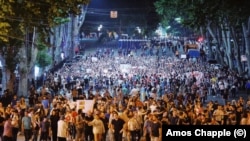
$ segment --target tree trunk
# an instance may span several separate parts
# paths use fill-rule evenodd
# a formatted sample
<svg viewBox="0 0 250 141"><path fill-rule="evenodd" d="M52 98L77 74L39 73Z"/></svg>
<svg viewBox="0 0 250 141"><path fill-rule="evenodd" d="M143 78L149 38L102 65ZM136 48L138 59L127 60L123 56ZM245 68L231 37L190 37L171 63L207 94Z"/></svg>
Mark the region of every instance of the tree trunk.
<svg viewBox="0 0 250 141"><path fill-rule="evenodd" d="M56 32L57 37L56 35L57 38L56 43L55 53L54 56L55 54L55 58L56 62L58 62L62 61L61 54L62 50L63 52L62 47L63 33L64 24L63 24L59 26L58 29L57 34Z"/></svg>
<svg viewBox="0 0 250 141"><path fill-rule="evenodd" d="M212 53L212 48L210 38L209 32L206 32L206 35L207 45L206 45L208 49L208 58L210 59L214 58L213 51Z"/></svg>
<svg viewBox="0 0 250 141"><path fill-rule="evenodd" d="M20 76L18 86L18 94L16 95L21 96L28 97L28 75L34 66L36 59L38 51L38 50L34 45L34 44L36 37L36 28L34 28L33 33L33 37L30 41L30 39L26 39L26 43L22 45L19 51L20 57L19 72ZM28 36L28 29L26 33ZM29 56L30 56L30 58L26 57ZM30 53L32 54L29 54Z"/></svg>
<svg viewBox="0 0 250 141"><path fill-rule="evenodd" d="M228 27L225 27L227 26L221 25L221 29L222 29L221 31L222 39L224 47L224 51L225 55L224 58L226 62L226 63L229 67L231 70L233 67L231 55L232 51L231 50L231 39L230 41L231 34L230 30L223 30Z"/></svg>
<svg viewBox="0 0 250 141"><path fill-rule="evenodd" d="M17 91L16 81L16 77L15 73L8 70L7 70L6 74L7 78L7 82L8 80L7 84L6 89L10 90L8 91L15 94Z"/></svg>
<svg viewBox="0 0 250 141"><path fill-rule="evenodd" d="M60 55L62 51L61 46L63 38L63 32L62 34L63 29L61 29L65 26L62 24L58 26L57 26L53 28L52 27L53 33L54 34L50 34L50 43L52 46L52 53L51 51L52 55L52 60L53 62L57 62L57 63L63 60L61 59Z"/></svg>
<svg viewBox="0 0 250 141"><path fill-rule="evenodd" d="M19 79L18 95L19 97L22 96L27 97L28 93L28 74L27 76L28 72L28 58L25 56L27 56L26 47L27 46L23 45L22 46L19 51L21 55L19 69L20 78Z"/></svg>
<svg viewBox="0 0 250 141"><path fill-rule="evenodd" d="M72 46L71 57L73 57L78 50L79 52L79 36L78 21L78 16L72 16Z"/></svg>
<svg viewBox="0 0 250 141"><path fill-rule="evenodd" d="M241 63L242 65L241 60L241 56L239 48L239 46L235 30L235 28L231 27L232 34L231 38L232 36L234 49L234 54L233 55L235 56L236 60L237 66L233 66L236 68L237 68L238 73L241 74L243 71L242 67Z"/></svg>
<svg viewBox="0 0 250 141"><path fill-rule="evenodd" d="M72 56L73 49L72 48L72 35L71 37L72 33L72 29L73 29L72 25L73 27L72 22L72 18L70 18L70 22L67 23L67 28L66 26L67 30L66 28L67 32L67 35L65 41L66 39L65 44L66 42L65 49L65 57L67 57L67 58L71 56Z"/></svg>
<svg viewBox="0 0 250 141"><path fill-rule="evenodd" d="M250 16L248 19L248 24L247 22L248 27L246 27L246 25L244 23L242 24L243 34L245 42L246 54L245 54L247 58L247 63L246 61L248 73L248 77L250 77Z"/></svg>
<svg viewBox="0 0 250 141"><path fill-rule="evenodd" d="M7 80L7 75L6 71L8 71L6 69L5 60L2 54L0 55L0 59L2 66L0 71L2 71L0 73L3 73L1 74L2 76L1 81L1 85L2 91L6 89L7 87L6 86L7 82L8 78Z"/></svg>
<svg viewBox="0 0 250 141"><path fill-rule="evenodd" d="M72 41L72 44L71 57L75 55L76 52L74 51L79 51L77 52L81 51L79 49L80 44L79 41L79 32L82 25L85 19L86 14L88 5L87 6L81 5L81 13L80 15L76 15L71 17L72 23L72 39L71 37Z"/></svg>
<svg viewBox="0 0 250 141"><path fill-rule="evenodd" d="M212 38L214 45L215 43L216 48L214 54L215 52L215 59L220 62L221 63L223 63L219 61L223 61L221 60L223 59L219 48L219 42L217 38L210 25L211 24L208 24L207 29Z"/></svg>

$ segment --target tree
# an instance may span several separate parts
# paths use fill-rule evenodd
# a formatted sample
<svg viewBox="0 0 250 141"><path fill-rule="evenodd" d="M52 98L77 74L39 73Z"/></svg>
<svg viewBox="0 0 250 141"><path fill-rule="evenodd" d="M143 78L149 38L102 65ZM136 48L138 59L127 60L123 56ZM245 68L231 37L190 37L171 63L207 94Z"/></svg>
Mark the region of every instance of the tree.
<svg viewBox="0 0 250 141"><path fill-rule="evenodd" d="M233 0L217 0L219 1L203 0L190 1L186 0L158 0L155 4L158 13L162 18L162 23L168 23L175 17L181 17L183 20L183 24L188 26L195 30L201 29L201 34L205 37L209 44L213 44L213 46L216 46L215 51L215 56L218 61L225 65L229 66L232 70L235 66L239 73L242 73L242 64L240 60L240 56L242 55L242 50L243 46L241 45L243 41L241 37L245 29L242 28L240 23L246 23L250 13L248 9L250 2L246 0L235 1ZM244 43L249 42L246 37ZM248 64L248 71L250 66ZM209 34L203 34L207 32ZM238 62L235 65L234 62Z"/></svg>
<svg viewBox="0 0 250 141"><path fill-rule="evenodd" d="M36 65L43 70L48 66L52 64L52 57L48 52L48 46L45 46L47 45L41 42L40 43L38 38L37 49L38 47L38 52L36 60Z"/></svg>
<svg viewBox="0 0 250 141"><path fill-rule="evenodd" d="M16 1L12 0L2 0L1 2L0 11L1 15L0 16L1 20L0 24L0 28L4 29L0 34L1 38L0 39L2 50L4 50L3 55L4 60L6 68L7 75L12 76L9 78L12 78L15 69L18 63L18 69L20 77L19 80L19 84L18 95L27 96L28 92L27 90L28 88L27 83L28 75L32 69L36 61L37 51L38 53L37 45L37 41L38 37L43 42L48 44L49 42L47 37L51 32L51 28L56 26L61 23L57 23L55 19L58 18L66 18L72 15L76 15L80 13L79 5L85 5L89 3L89 0L71 0L63 1L41 0L32 1L24 0L20 0ZM13 86L13 79L9 79L9 90L13 92L13 87L11 87L11 83ZM7 60L10 54L13 59L11 60Z"/></svg>

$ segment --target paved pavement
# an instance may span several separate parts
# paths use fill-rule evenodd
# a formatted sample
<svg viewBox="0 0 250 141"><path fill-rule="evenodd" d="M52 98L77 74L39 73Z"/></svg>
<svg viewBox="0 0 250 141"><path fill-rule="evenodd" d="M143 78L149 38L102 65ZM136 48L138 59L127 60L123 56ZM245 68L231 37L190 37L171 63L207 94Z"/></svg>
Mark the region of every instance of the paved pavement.
<svg viewBox="0 0 250 141"><path fill-rule="evenodd" d="M17 137L17 141L25 141L25 139L23 135L18 135Z"/></svg>

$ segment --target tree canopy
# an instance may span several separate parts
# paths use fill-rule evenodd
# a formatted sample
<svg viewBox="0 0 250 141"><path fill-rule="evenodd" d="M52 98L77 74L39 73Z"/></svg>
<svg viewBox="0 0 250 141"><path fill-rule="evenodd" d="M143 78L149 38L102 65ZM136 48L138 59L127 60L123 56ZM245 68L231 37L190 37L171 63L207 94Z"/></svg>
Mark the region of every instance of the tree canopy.
<svg viewBox="0 0 250 141"><path fill-rule="evenodd" d="M215 24L224 23L223 19L226 18L233 24L238 23L236 22L240 23L246 20L250 14L250 12L248 9L250 2L247 0L237 0L239 1L231 0L191 0L193 1L187 0L158 0L155 2L156 12L160 15L161 19L161 23L164 25L168 26L175 18L179 17L183 20L181 22L185 25L194 29L199 29L200 27L211 23Z"/></svg>
<svg viewBox="0 0 250 141"><path fill-rule="evenodd" d="M90 0L35 0L37 1L31 0L1 0L0 11L0 44L2 49L3 55L11 56L6 54L10 52L13 59L18 53L18 48L25 42L31 44L32 39L31 39L34 26L37 30L40 38L43 42L47 42L47 37L50 32L50 28L57 25L66 20L71 14L75 15L80 14L80 6L88 4ZM7 65L7 67L14 69L13 63L15 59L7 61L13 65Z"/></svg>
<svg viewBox="0 0 250 141"><path fill-rule="evenodd" d="M26 34L26 27L32 27L30 28L36 27L40 30L40 34L49 32L49 28L54 26L60 24L59 19L63 19L68 18L71 13L75 15L79 14L81 5L88 4L90 0L38 0L34 1L30 0L1 0L0 11L0 29L1 41L6 42L11 38L22 39L24 34ZM16 33L10 29L15 29Z"/></svg>

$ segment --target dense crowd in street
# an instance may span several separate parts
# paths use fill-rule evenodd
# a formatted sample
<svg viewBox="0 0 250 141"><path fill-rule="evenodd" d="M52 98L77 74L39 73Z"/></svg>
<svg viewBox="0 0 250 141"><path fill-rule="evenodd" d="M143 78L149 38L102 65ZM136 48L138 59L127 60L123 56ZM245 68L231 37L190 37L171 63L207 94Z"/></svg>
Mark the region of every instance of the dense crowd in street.
<svg viewBox="0 0 250 141"><path fill-rule="evenodd" d="M250 81L244 79L234 71L224 67L219 67L198 58L181 58L179 55L175 54L179 47L175 46L171 47L146 47L142 46L141 48L131 48L116 50L107 48L98 49L96 52L87 54L82 58L76 62L67 63L60 69L53 73L47 73L43 83L43 87L39 90L33 85L30 86L28 103L24 98L19 98L13 95L8 99L8 91L5 91L5 99L0 102L0 132L1 140L6 141L16 141L18 134L24 134L25 141L32 140L34 141L41 140L66 141L66 140L85 141L161 141L162 137L162 125L250 125L250 99L245 99L237 94L243 89L246 95L250 95ZM84 112L75 105L80 100L94 100L91 110ZM215 101L208 100L208 96L216 97L223 99L223 103ZM170 52L173 51L174 56L166 56L164 52Z"/></svg>

